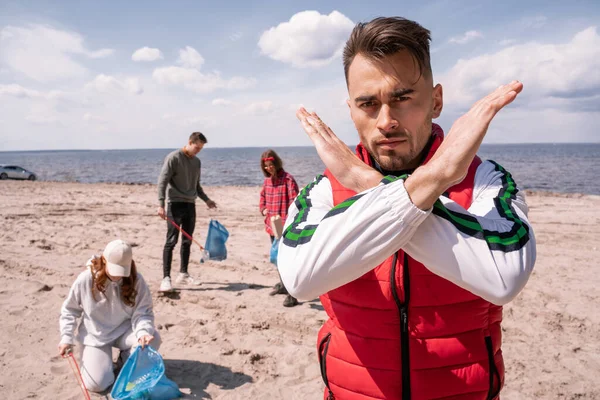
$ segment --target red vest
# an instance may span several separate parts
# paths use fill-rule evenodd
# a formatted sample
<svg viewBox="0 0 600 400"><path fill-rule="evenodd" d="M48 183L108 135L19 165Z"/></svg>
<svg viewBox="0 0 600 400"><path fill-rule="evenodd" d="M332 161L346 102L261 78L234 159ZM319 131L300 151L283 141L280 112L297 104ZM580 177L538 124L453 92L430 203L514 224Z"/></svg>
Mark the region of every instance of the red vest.
<svg viewBox="0 0 600 400"><path fill-rule="evenodd" d="M381 264L361 277L320 297L329 319L320 330L318 341L318 352L322 376L325 383L325 398L338 400L411 399L496 399L504 382L504 367L501 349L501 333L502 307L494 305L434 274L400 249ZM459 184L449 189L446 194L454 201L467 209L471 204L475 171L482 161L476 158L469 168L467 177ZM334 206L356 194L342 185L326 170L333 189ZM430 150L424 162L429 160L444 139L442 129L434 124ZM371 158L360 143L356 154L369 165Z"/></svg>

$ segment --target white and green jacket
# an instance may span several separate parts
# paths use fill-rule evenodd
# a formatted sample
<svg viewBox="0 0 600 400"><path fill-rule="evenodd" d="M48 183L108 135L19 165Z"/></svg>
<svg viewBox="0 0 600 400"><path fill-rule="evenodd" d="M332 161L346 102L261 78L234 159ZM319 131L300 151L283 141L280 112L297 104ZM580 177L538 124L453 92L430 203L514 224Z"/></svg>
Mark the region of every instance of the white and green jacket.
<svg viewBox="0 0 600 400"><path fill-rule="evenodd" d="M422 211L413 205L405 189L403 178L387 177L377 186L359 194L334 207L331 185L327 177L321 175L303 189L290 207L278 253L278 267L283 283L293 296L303 299L312 299L358 278L378 265L400 249L438 275L494 304L501 305L513 299L525 285L533 269L536 256L535 238L527 217L528 209L523 193L518 190L510 174L493 161L484 161L478 168L475 175L472 204L467 210L443 195L430 210Z"/></svg>

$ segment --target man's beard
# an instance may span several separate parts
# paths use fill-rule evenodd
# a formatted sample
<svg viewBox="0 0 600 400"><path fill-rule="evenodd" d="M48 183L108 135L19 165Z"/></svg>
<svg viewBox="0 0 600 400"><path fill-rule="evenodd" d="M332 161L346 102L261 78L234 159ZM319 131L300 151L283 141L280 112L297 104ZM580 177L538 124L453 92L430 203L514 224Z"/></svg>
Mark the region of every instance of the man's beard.
<svg viewBox="0 0 600 400"><path fill-rule="evenodd" d="M392 134L386 135L386 139L401 138L406 138L408 141L402 144L403 150L383 150L379 149L374 140L370 145L369 152L382 169L388 171L400 171L413 169L417 168L422 160L422 154L431 135L431 123L426 123L420 127L418 132L414 135L408 136L403 133L399 134Z"/></svg>

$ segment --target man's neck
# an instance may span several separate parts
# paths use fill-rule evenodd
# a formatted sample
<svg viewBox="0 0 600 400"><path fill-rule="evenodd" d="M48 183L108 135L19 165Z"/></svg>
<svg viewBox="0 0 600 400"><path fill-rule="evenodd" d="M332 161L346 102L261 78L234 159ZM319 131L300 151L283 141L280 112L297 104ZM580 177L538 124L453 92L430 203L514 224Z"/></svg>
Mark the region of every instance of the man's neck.
<svg viewBox="0 0 600 400"><path fill-rule="evenodd" d="M194 157L194 155L189 152L188 147L187 145L183 147L182 150L185 155L190 158Z"/></svg>

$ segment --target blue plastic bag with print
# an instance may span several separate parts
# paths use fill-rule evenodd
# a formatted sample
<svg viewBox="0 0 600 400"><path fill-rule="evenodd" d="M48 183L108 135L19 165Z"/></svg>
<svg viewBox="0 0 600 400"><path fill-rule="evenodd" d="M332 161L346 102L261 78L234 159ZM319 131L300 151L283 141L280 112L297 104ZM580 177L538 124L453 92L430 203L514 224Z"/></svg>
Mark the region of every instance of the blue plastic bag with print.
<svg viewBox="0 0 600 400"><path fill-rule="evenodd" d="M225 227L220 223L216 220L211 220L209 225L207 237L205 245L205 249L208 251L210 260L221 261L227 259L227 250L225 244L229 236L229 233Z"/></svg>
<svg viewBox="0 0 600 400"><path fill-rule="evenodd" d="M164 363L160 354L150 346L146 346L143 350L139 345L133 351L123 366L113 386L111 393L112 400L168 400L178 398L182 396L177 384L166 377Z"/></svg>
<svg viewBox="0 0 600 400"><path fill-rule="evenodd" d="M277 261L278 251L279 241L282 239L278 239L274 240L271 246L270 253L270 262L277 266Z"/></svg>

